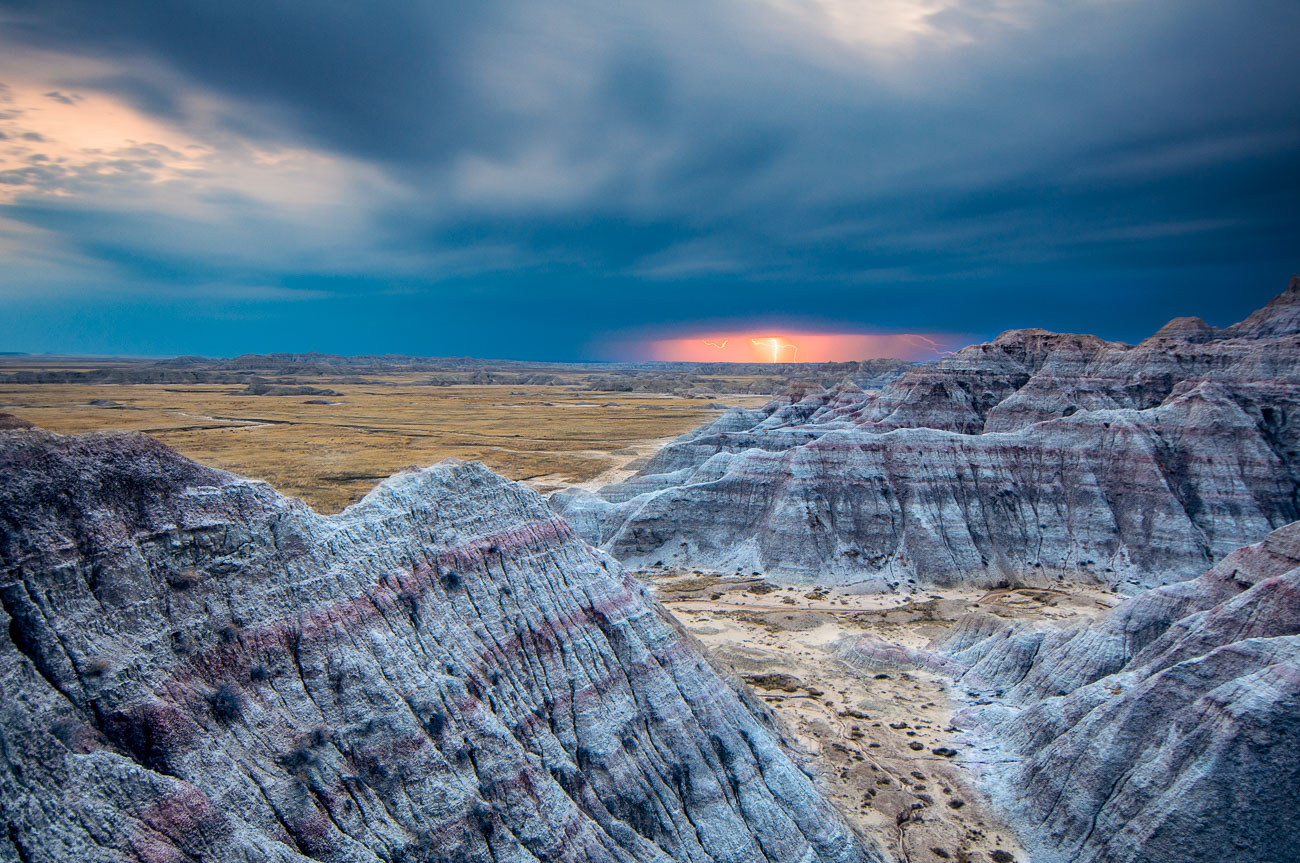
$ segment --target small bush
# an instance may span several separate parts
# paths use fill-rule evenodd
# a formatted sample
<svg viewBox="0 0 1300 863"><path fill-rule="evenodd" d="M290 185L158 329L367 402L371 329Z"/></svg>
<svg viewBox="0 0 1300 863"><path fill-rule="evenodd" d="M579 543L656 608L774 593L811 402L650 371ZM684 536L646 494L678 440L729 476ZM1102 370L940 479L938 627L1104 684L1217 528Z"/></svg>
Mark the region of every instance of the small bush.
<svg viewBox="0 0 1300 863"><path fill-rule="evenodd" d="M242 699L239 692L229 684L223 684L209 696L208 700L211 711L216 718L223 722L232 722L239 719L242 715Z"/></svg>
<svg viewBox="0 0 1300 863"><path fill-rule="evenodd" d="M251 666L249 670L249 677L251 682L263 682L270 678L270 674L266 666L260 663L256 663Z"/></svg>
<svg viewBox="0 0 1300 863"><path fill-rule="evenodd" d="M179 655L184 656L192 652L194 648L194 642L191 636L187 633L180 630L172 632L170 637L173 650Z"/></svg>
<svg viewBox="0 0 1300 863"><path fill-rule="evenodd" d="M86 676L98 678L103 676L111 670L111 665L107 660L100 658L96 658L89 661L86 666L85 671Z"/></svg>
<svg viewBox="0 0 1300 863"><path fill-rule="evenodd" d="M316 763L315 755L305 741L301 741L286 755L280 756L277 760L280 765L295 773L299 772L309 767L314 767Z"/></svg>
<svg viewBox="0 0 1300 863"><path fill-rule="evenodd" d="M321 725L298 737L292 750L285 755L280 756L277 760L280 765L301 776L306 770L315 768L319 766L319 759L314 750L329 744L333 739L333 731L326 726Z"/></svg>

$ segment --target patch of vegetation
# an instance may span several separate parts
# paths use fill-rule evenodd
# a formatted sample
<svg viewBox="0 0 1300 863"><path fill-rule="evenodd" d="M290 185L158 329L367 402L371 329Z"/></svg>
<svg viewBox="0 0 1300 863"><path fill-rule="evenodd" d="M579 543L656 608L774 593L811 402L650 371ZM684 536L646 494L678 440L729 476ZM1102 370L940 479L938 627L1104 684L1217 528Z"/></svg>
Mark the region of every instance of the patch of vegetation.
<svg viewBox="0 0 1300 863"><path fill-rule="evenodd" d="M242 698L238 690L229 684L223 684L208 696L209 707L215 717L219 720L226 723L234 722L242 717Z"/></svg>
<svg viewBox="0 0 1300 863"><path fill-rule="evenodd" d="M765 673L744 675L744 680L751 685L764 690L795 693L803 689L803 684L799 679L790 674L778 672Z"/></svg>

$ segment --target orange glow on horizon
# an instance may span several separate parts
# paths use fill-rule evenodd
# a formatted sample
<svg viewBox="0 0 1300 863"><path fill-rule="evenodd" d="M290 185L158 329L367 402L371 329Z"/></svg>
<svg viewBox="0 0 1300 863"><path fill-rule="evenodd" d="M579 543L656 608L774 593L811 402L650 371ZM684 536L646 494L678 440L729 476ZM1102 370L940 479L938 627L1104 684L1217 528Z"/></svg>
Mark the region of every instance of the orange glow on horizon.
<svg viewBox="0 0 1300 863"><path fill-rule="evenodd" d="M945 335L812 333L787 332L783 333L756 332L716 334L686 338L661 339L643 343L637 353L657 361L682 362L739 362L743 363L838 362L883 358L918 360L934 359L951 352L951 348L965 343Z"/></svg>
<svg viewBox="0 0 1300 863"><path fill-rule="evenodd" d="M791 352L786 362L798 362L798 346L779 337L760 338L750 338L751 344L765 348L770 347L772 354L771 362L776 363L782 361L782 351L787 349Z"/></svg>

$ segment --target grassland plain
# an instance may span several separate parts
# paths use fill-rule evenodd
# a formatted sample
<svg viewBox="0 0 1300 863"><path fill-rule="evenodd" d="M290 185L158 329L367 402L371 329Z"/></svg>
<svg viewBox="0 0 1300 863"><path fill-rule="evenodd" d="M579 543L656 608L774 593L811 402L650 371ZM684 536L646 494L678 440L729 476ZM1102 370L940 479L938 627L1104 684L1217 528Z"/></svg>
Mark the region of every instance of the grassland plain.
<svg viewBox="0 0 1300 863"><path fill-rule="evenodd" d="M365 383L342 383L327 377L303 379L294 382L335 391L337 395L255 396L232 384L12 384L0 386L0 409L58 433L110 430L144 431L199 462L267 481L282 492L302 498L320 512L333 513L362 498L378 481L410 465L427 465L448 457L479 461L509 478L524 481L544 491L614 475L627 463L653 451L659 443L718 416L717 404L756 406L769 398L761 395L723 395L713 400L644 393L596 392L571 385L489 385L431 386L419 384L419 375L391 375Z"/></svg>

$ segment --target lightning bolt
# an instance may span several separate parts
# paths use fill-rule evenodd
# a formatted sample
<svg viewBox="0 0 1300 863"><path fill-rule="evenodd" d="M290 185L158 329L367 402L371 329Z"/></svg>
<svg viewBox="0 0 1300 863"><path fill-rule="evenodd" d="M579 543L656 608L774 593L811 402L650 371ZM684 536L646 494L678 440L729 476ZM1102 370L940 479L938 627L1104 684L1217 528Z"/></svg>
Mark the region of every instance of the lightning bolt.
<svg viewBox="0 0 1300 863"><path fill-rule="evenodd" d="M934 351L937 355L942 356L951 355L954 351L949 351L941 350L941 345L935 341L922 335L921 334L902 334L898 337L906 342L919 347L927 348Z"/></svg>
<svg viewBox="0 0 1300 863"><path fill-rule="evenodd" d="M767 343L771 344L773 354L771 362L775 363L779 362L779 354L781 349L785 348L789 348L793 350L791 362L797 362L797 346L792 344L782 344L781 338L773 338L755 339L751 338L751 343L757 346L763 346Z"/></svg>
<svg viewBox="0 0 1300 863"><path fill-rule="evenodd" d="M723 340L720 344L711 341L705 340L704 343L709 346L719 349L725 348L729 340Z"/></svg>

